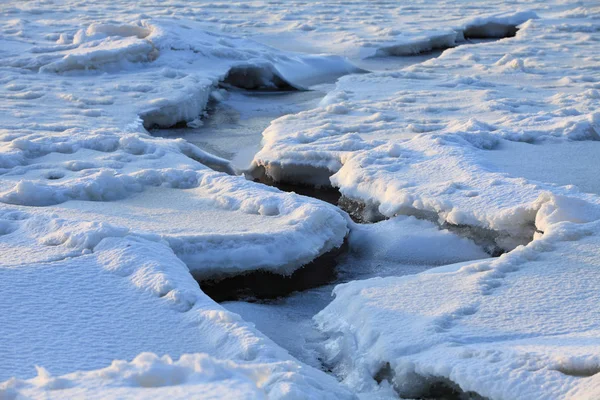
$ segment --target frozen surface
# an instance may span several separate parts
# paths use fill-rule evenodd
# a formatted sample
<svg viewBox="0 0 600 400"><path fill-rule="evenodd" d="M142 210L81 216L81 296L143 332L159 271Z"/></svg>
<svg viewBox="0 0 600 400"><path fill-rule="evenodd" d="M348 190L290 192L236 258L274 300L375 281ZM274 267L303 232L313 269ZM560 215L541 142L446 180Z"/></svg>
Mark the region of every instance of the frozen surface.
<svg viewBox="0 0 600 400"><path fill-rule="evenodd" d="M447 231L438 229L433 223L417 220L413 217L400 216L390 220L368 225L353 224L348 242L349 248L348 254L339 258L337 284L354 280L386 276L401 276L419 273L436 266L454 262L488 258L488 254L472 242ZM283 299L259 303L237 302L227 302L222 304L225 308L242 316L243 319L254 323L256 327L300 360L316 367L322 367L322 355L319 350L320 343L326 338L316 327L311 318L332 301L332 289L336 285L332 284L303 292L295 293Z"/></svg>
<svg viewBox="0 0 600 400"><path fill-rule="evenodd" d="M259 151L263 131L270 125L271 121L284 115L298 112L316 107L330 85L319 85L307 91L260 92L220 91L218 96L221 99L201 122L201 126L194 128L161 129L152 131L152 135L170 138L181 138L212 154L231 161L232 165L239 170L244 170L250 167L255 154Z"/></svg>
<svg viewBox="0 0 600 400"><path fill-rule="evenodd" d="M519 142L503 141L493 151L486 151L484 158L490 162L492 168L496 167L500 171L507 173L512 176L523 177L530 180L541 182L553 183L560 186L567 185L574 185L584 192L600 194L600 177L593 166L600 154L600 141L567 141L532 144Z"/></svg>
<svg viewBox="0 0 600 400"><path fill-rule="evenodd" d="M141 20L132 23L96 22L56 36L57 44L40 47L37 41L52 33L50 19L61 15L59 7L53 14L34 13L41 26L31 31L31 35L2 36L2 43L6 43L1 67L4 71L2 91L3 125L0 129L2 137L0 202L22 206L52 206L52 211L68 218L89 221L106 221L129 230L164 237L199 278L262 269L287 274L321 254L340 245L347 231L345 219L334 208L257 185L238 176L226 176L236 171L227 160L201 150L190 142L152 137L145 128L183 123L197 124L219 82L230 77L233 71L242 76L237 83L268 87L282 81L298 87L355 70L346 60L337 56L316 56L285 53L248 40L205 31L191 20L184 24L171 19Z"/></svg>
<svg viewBox="0 0 600 400"><path fill-rule="evenodd" d="M486 398L526 398L530 399L595 398L599 395L597 384L599 337L596 285L598 277L598 221L600 209L573 199L553 196L542 208L537 217L537 225L546 232L526 247L521 247L494 260L443 267L412 276L356 281L335 288L336 299L314 319L329 338L322 347L327 361L350 387L362 392L376 391L379 387L374 377L384 376L400 395L408 398L426 396L436 384L445 383L466 392L474 392Z"/></svg>
<svg viewBox="0 0 600 400"><path fill-rule="evenodd" d="M134 232L162 237L197 278L213 278L261 269L287 275L322 254L341 245L347 232L346 220L335 208L308 198L282 193L276 189L216 173L204 178L197 187L188 189L153 187L125 199L109 202L72 201L45 208L63 217L75 220L102 221Z"/></svg>
<svg viewBox="0 0 600 400"><path fill-rule="evenodd" d="M0 385L0 395L11 398L13 391L36 397L86 396L101 388L108 390L104 396L163 396L166 389L160 387L189 383L208 384L214 381L216 388L205 387L208 391L224 390L225 384L218 381L230 379L232 394L238 391L250 399L257 390L265 391L275 398L288 396L295 392L312 393L318 397L350 397L331 377L298 363L283 350L232 313L223 309L202 293L186 267L161 239L132 234L104 223L85 223L35 215L15 210L2 210L0 237L3 291L0 307L4 311L0 317L3 338L0 348L4 361L0 370L0 377L36 378L29 385L13 379ZM113 359L135 359L132 363L116 362L106 370L87 373L82 372L63 378L51 378L46 370L35 369L37 364L56 376L79 370L90 370L108 366ZM169 359L159 359L151 355L135 356L142 352L151 352L176 358L187 353L208 353L203 355L188 355L173 365ZM263 376L253 380L234 373L239 367L250 377ZM178 395L203 388L182 388L175 390ZM66 233L66 245L57 241ZM154 388L160 389L148 393L140 388Z"/></svg>
<svg viewBox="0 0 600 400"><path fill-rule="evenodd" d="M78 372L58 377L53 376L43 369L38 370L38 377L26 381L17 379L4 383L0 389L0 393L9 398L16 395L29 398L42 397L48 399L81 398L93 399L116 398L122 399L139 398L162 399L166 397L177 399L187 399L191 396L216 400L225 398L238 399L287 398L298 396L310 396L316 398L337 398L336 394L311 387L311 379L302 375L301 367L292 362L262 363L238 363L216 359L206 354L188 354L175 361L167 356L159 357L151 353L142 353L130 362L115 360L109 367L89 372Z"/></svg>
<svg viewBox="0 0 600 400"><path fill-rule="evenodd" d="M267 89L283 83L300 89L357 70L340 56L300 55L279 51L246 39L203 30L196 21L131 15L130 4L122 4L127 17L120 20L112 6L102 4L75 12L70 4L2 4L0 47L0 112L2 116L0 155L0 231L2 291L0 331L1 380L17 377L2 384L0 397L11 397L18 392L27 397L164 397L166 393L184 398L196 391L217 397L257 397L288 398L306 394L320 398L352 398L332 377L300 363L236 315L223 309L202 293L191 273L202 279L266 268L285 275L341 243L347 232L347 220L337 209L319 202L259 185L237 175L229 161L203 151L186 141L149 136L147 128L197 122L220 81ZM18 380L35 377L37 364L55 375L73 374L54 380L42 369L29 384ZM144 351L177 358L192 353L176 363L149 355L136 356ZM128 360L96 372L76 372L106 368L115 359Z"/></svg>
<svg viewBox="0 0 600 400"><path fill-rule="evenodd" d="M387 217L399 214L419 215L447 224L472 226L496 232L499 236L496 244L507 251L529 241L534 233L531 229L535 214L534 203L543 190L576 195L577 190L572 187L558 189L526 180L528 174L505 174L501 165L492 166L486 158L503 140L533 142L553 138L555 143L598 140L597 50L589 33L595 29L593 11L569 13L558 7L541 14L544 18L525 21L514 37L450 49L437 58L398 71L346 76L340 79L335 90L329 93L318 108L275 120L264 133L263 147L254 160L255 166L277 180L335 185L346 196L369 204ZM320 171L319 179L307 177L301 170ZM560 173L563 183L577 183L565 181L568 175ZM563 43L570 43L568 52Z"/></svg>
<svg viewBox="0 0 600 400"><path fill-rule="evenodd" d="M283 361L270 363L262 362L236 363L230 360L219 360L206 354L197 353L184 355L178 360L174 361L168 356L159 357L152 353L142 353L130 362L122 360L114 360L109 367L92 371L81 371L61 376L53 376L46 369L38 368L38 376L29 380L12 379L0 385L0 394L7 398L36 398L53 399L76 398L102 399L106 398L133 399L162 399L166 397L177 399L187 399L191 396L206 399L286 399L293 398L350 399L355 398L346 391L331 391L331 385L335 383L330 377L326 382L306 373L305 368L291 361ZM319 377L328 378L322 373L318 373Z"/></svg>
<svg viewBox="0 0 600 400"><path fill-rule="evenodd" d="M3 2L0 19L0 321L1 397L143 397L328 398L352 398L348 388L360 395L431 395L444 386L493 398L598 398L598 345L598 186L594 178L595 150L600 131L599 10L596 2L527 1L490 3L477 1L345 2L148 2L132 5L130 1L85 3L70 1ZM317 316L318 331L310 318L328 303L328 286L272 304L227 303L257 328L207 298L192 277L211 278L265 269L286 275L341 243L349 232L350 253L340 268L340 282L361 279L335 288L336 299ZM238 175L256 149L252 167L276 180L337 186L344 195L391 220L359 227L333 206L251 182ZM327 93L300 91L281 99L247 91L302 90L341 78ZM497 259L487 259L480 238L509 253ZM155 128L184 127L184 138L162 137ZM347 387L318 370L323 360ZM427 268L461 262L414 276Z"/></svg>

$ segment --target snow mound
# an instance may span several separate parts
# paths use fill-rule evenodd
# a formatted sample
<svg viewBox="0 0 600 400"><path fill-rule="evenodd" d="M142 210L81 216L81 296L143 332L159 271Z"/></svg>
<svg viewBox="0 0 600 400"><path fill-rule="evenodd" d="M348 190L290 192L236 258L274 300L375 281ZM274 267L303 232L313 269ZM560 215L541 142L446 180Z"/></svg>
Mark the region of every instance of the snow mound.
<svg viewBox="0 0 600 400"><path fill-rule="evenodd" d="M330 387L321 387L322 382L304 371L299 364L289 361L266 363L238 363L218 359L206 354L184 354L175 362L168 356L160 357L152 353L141 353L130 362L115 359L109 367L92 371L80 371L60 376L54 376L42 367L38 367L37 377L27 380L12 379L0 384L0 395L8 399L17 397L56 399L68 397L103 398L157 398L165 396L184 399L200 396L204 399L220 399L225 398L248 399L262 398L277 399L285 399L305 397L324 399L352 399L351 395L339 389L332 391Z"/></svg>
<svg viewBox="0 0 600 400"><path fill-rule="evenodd" d="M62 73L73 70L81 70L98 69L108 64L123 62L135 63L152 61L158 57L158 51L152 43L152 32L156 29L149 24L131 25L122 24L118 25L93 23L86 30L80 30L74 35L73 42L77 47L69 48L63 58L40 67L40 72L47 72Z"/></svg>

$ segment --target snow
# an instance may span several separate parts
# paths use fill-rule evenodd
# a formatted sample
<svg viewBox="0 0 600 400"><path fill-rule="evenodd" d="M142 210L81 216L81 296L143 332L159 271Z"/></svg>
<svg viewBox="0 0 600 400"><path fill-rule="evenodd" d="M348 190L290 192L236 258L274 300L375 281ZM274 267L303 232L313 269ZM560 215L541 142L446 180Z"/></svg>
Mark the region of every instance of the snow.
<svg viewBox="0 0 600 400"><path fill-rule="evenodd" d="M378 2L218 1L206 2L56 2L43 0L31 2L8 1L0 7L0 285L3 295L0 301L0 398L167 398L371 398L439 396L454 390L495 399L597 398L600 392L598 348L597 277L600 207L598 182L593 170L600 129L597 31L600 11L595 1L501 2L458 1ZM286 276L347 241L349 251L340 261L335 283L265 303L231 302L219 306L201 291L197 281L242 275L263 270ZM372 224L355 224L335 206L253 182L252 178L338 188L345 204L354 204Z"/></svg>
<svg viewBox="0 0 600 400"><path fill-rule="evenodd" d="M168 356L159 357L151 353L142 353L130 362L115 359L107 368L86 372L77 372L57 377L50 374L44 368L38 368L38 376L27 381L15 379L5 382L0 389L0 393L9 398L19 397L52 399L73 398L122 398L126 399L141 398L165 398L185 399L191 396L199 396L204 399L220 399L224 398L247 399L267 398L272 399L302 398L306 396L317 399L329 399L349 397L329 392L320 386L318 380L304 374L300 366L292 362L260 363L235 363L231 361L218 360L206 354L186 354L175 362Z"/></svg>
<svg viewBox="0 0 600 400"><path fill-rule="evenodd" d="M0 199L5 203L23 206L44 206L46 211L73 219L105 221L134 231L163 236L199 277L216 276L265 268L287 275L319 255L340 246L347 231L345 218L334 208L268 189L243 179L213 172L207 166L233 175L234 167L226 160L212 155L183 140L167 140L150 136L143 127L198 120L219 81L235 68L254 68L271 80L276 75L296 85L353 70L351 64L337 56L306 56L281 52L248 40L206 32L195 25L159 20L150 22L146 19L127 24L97 22L76 31L72 38L61 36L59 40L71 42L71 46L21 53L9 51L4 60L5 68L26 65L40 71L7 74L10 94L2 105L8 110L3 133L5 150L1 157L5 180L0 183ZM30 112L19 116L22 98L14 96L33 84L42 96L28 98ZM174 207L166 213L160 204L170 204ZM16 40L19 49L27 44L27 40ZM189 29L195 29L195 35L186 35Z"/></svg>
<svg viewBox="0 0 600 400"><path fill-rule="evenodd" d="M0 348L4 361L0 373L3 380L15 375L19 379L35 377L37 364L51 372L56 378L45 377L49 372L38 371L38 377L27 383L12 379L4 383L0 392L7 396L14 390L26 396L87 396L101 387L105 396L146 397L145 392L128 390L131 386L160 388L185 382L209 385L216 381L214 391L223 391L230 384L250 399L248 377L264 377L250 382L253 394L261 387L275 398L283 398L297 392L312 393L319 398L349 398L349 394L335 385L334 379L300 364L236 315L225 310L203 294L184 263L177 258L165 242L156 236L132 234L104 223L84 223L32 215L19 211L3 212L2 267L3 296L1 307L5 311L0 318L3 339ZM167 358L137 354L149 352L182 359L174 364ZM62 375L81 370L87 371L107 367L115 358L132 360L116 362L103 370ZM149 394L155 396L164 396L164 389ZM239 378L236 368L243 370L246 378ZM186 389L181 389L180 396L191 393ZM188 353L209 353L203 354L182 356ZM204 390L203 386L189 390Z"/></svg>
<svg viewBox="0 0 600 400"><path fill-rule="evenodd" d="M315 328L312 318L332 300L331 294L336 284L354 280L385 276L398 276L419 273L436 266L455 262L489 258L489 255L471 241L445 230L439 230L435 224L410 217L401 216L374 224L353 224L348 240L349 252L343 257L338 258L338 278L332 284L292 294L285 298L253 303L241 301L221 303L225 308L242 316L244 320L254 323L256 327L300 360L315 367L321 367L320 343L326 338ZM403 260L403 264L399 264L397 260Z"/></svg>
<svg viewBox="0 0 600 400"><path fill-rule="evenodd" d="M565 27L564 20L550 13L522 23L516 37L449 49L437 58L396 71L342 77L318 108L275 120L263 134L263 147L254 160L254 167L276 180L294 181L338 187L343 195L365 203L387 217L402 214L419 214L443 224L466 225L493 231L500 235L495 244L501 249L510 250L531 240L535 211L534 202L545 189L562 194L577 195L574 187L558 189L522 179L523 175L509 176L501 168L491 167L485 155L494 151L503 141L537 142L550 138L558 142L597 140L598 125L595 70L593 62L597 57L587 32L581 32L578 25ZM318 178L308 179L297 171L310 171L319 170ZM560 184L575 183L566 170ZM571 43L568 49L559 43ZM585 18L580 24L590 23Z"/></svg>
<svg viewBox="0 0 600 400"><path fill-rule="evenodd" d="M311 86L311 91L267 91L245 92L229 90L225 91L213 92L213 96L219 99L217 104L209 108L206 116L202 118L198 126L182 128L152 130L151 135L171 138L181 138L217 156L229 160L234 168L241 171L248 169L255 155L261 148L262 133L269 125L272 120L288 114L295 113L316 107L330 85Z"/></svg>
<svg viewBox="0 0 600 400"><path fill-rule="evenodd" d="M551 183L561 186L566 185L573 185L584 192L600 194L600 179L593 168L588 167L594 162L600 149L600 143L596 141L550 141L534 144L521 142L501 141L495 149L486 153L485 158L491 168L495 168L512 176L523 177L531 181ZM560 165L560 173L550 168L545 168L544 165Z"/></svg>
<svg viewBox="0 0 600 400"><path fill-rule="evenodd" d="M178 188L149 187L143 192L129 196L125 199L108 202L95 202L76 200L45 208L43 214L50 212L62 218L77 221L99 221L137 233L156 236L166 241L174 252L182 259L197 278L214 278L259 269L288 274L322 254L341 246L347 231L345 218L334 207L295 195L286 195L273 188L264 187L254 183L220 174L214 173L203 177L197 186L188 189ZM188 179L198 179L193 173Z"/></svg>
<svg viewBox="0 0 600 400"><path fill-rule="evenodd" d="M355 226L349 238L349 242L353 253L365 259L393 262L401 259L404 263L416 265L443 265L468 260L487 258L489 256L481 248L471 241L453 234L446 230L439 230L435 224L428 221L418 220L414 217L400 216L374 224Z"/></svg>
<svg viewBox="0 0 600 400"><path fill-rule="evenodd" d="M28 5L14 4L2 19L2 76L1 179L0 183L2 306L1 328L2 380L2 396L55 397L163 397L167 393L187 397L195 390L221 396L292 398L304 393L319 398L352 398L351 394L325 373L303 365L236 315L225 310L203 294L194 278L205 279L263 269L286 275L341 244L348 231L346 217L334 207L246 180L227 160L208 153L183 140L152 137L144 128L196 121L204 111L212 94L232 69L254 69L266 83L280 79L299 88L357 70L343 57L294 54L276 50L246 39L205 31L196 22L127 17L116 23L110 11L92 21L71 16L66 3L44 11L46 4L30 10ZM16 25L27 27L27 35L13 30ZM158 388L133 390L132 386L154 386ZM190 387L177 385L189 381Z"/></svg>
<svg viewBox="0 0 600 400"><path fill-rule="evenodd" d="M543 208L538 220L546 232L531 243L497 259L434 269L418 275L357 281L336 287L334 301L315 317L321 329L329 338L323 346L327 358L348 385L360 391L376 390L375 376L388 362L391 369L391 382L402 397L419 397L427 393L435 382L452 382L465 392L474 392L486 398L595 398L598 390L581 377L593 376L598 370L598 318L594 304L598 301L595 289L598 260L598 206L583 211L579 202L565 198L553 198L551 207Z"/></svg>

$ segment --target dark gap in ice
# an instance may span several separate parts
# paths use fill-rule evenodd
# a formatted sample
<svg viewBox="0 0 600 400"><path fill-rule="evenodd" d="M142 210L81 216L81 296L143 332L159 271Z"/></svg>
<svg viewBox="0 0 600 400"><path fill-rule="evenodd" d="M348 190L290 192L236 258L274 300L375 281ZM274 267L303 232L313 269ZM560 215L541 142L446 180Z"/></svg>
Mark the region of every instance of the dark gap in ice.
<svg viewBox="0 0 600 400"><path fill-rule="evenodd" d="M464 39L498 39L515 37L518 30L517 25L504 24L493 22L489 22L482 25L467 26L463 32Z"/></svg>
<svg viewBox="0 0 600 400"><path fill-rule="evenodd" d="M51 171L46 174L46 179L51 180L56 180L61 179L66 175L62 172L58 171Z"/></svg>
<svg viewBox="0 0 600 400"><path fill-rule="evenodd" d="M469 44L500 40L501 39L515 37L518 30L517 25L489 22L484 24L468 26L461 31L457 31L453 34L451 33L429 38L416 42L393 44L389 46L378 49L375 55L375 58L390 56L395 57L413 57L418 56L431 55L431 58L435 58L442 54L444 50L460 46L465 44Z"/></svg>
<svg viewBox="0 0 600 400"><path fill-rule="evenodd" d="M328 168L310 165L293 164L285 165L281 165L277 163L270 163L265 166L261 165L252 167L246 174L256 181L272 186L286 184L298 186L331 187L330 178L333 173Z"/></svg>
<svg viewBox="0 0 600 400"><path fill-rule="evenodd" d="M287 296L294 292L310 289L328 284L336 280L338 274L336 270L338 256L346 252L348 247L346 241L343 245L324 254L298 269L288 276L282 275L267 271L260 270L242 275L228 277L218 280L198 280L202 291L214 300L218 302L238 300L250 301L260 299L270 299Z"/></svg>
<svg viewBox="0 0 600 400"><path fill-rule="evenodd" d="M269 68L249 65L250 66L239 66L231 68L225 77L220 83L221 86L227 88L232 87L254 91L258 90L263 91L292 91L300 89L287 81L273 70Z"/></svg>
<svg viewBox="0 0 600 400"><path fill-rule="evenodd" d="M380 368L377 373L373 377L378 384L381 384L384 380L390 382L388 383L393 384L394 372L389 363L390 362L386 362L383 367Z"/></svg>
<svg viewBox="0 0 600 400"><path fill-rule="evenodd" d="M270 172L279 175L284 176L284 179L274 179L266 172L264 167L260 166L253 169L250 174L254 181L270 186L272 186L286 192L292 192L327 202L338 207L347 213L355 223L372 223L384 220L386 217L379 213L376 206L367 206L363 201L352 199L342 195L339 189L329 184L311 184L307 182L322 182L327 181L332 172L323 168L307 167L303 166L297 168L292 174L289 170L293 168L288 166L285 170L280 168L274 169L272 167ZM286 175L293 179L285 179Z"/></svg>
<svg viewBox="0 0 600 400"><path fill-rule="evenodd" d="M416 399L429 400L485 400L488 399L474 392L469 391L465 392L459 386L447 379L440 379L432 382L427 388L423 390L422 394L416 397Z"/></svg>
<svg viewBox="0 0 600 400"><path fill-rule="evenodd" d="M320 187L308 185L285 183L277 183L272 185L285 192L294 192L301 195L318 199L334 205L338 206L341 194L337 188L330 186L322 186Z"/></svg>
<svg viewBox="0 0 600 400"><path fill-rule="evenodd" d="M253 181L277 188L286 192L293 192L301 195L318 199L337 206L341 195L338 189L332 186L326 186L320 185L318 186L301 183L297 183L288 181L276 181L265 174L259 174L253 178Z"/></svg>
<svg viewBox="0 0 600 400"><path fill-rule="evenodd" d="M482 396L475 392L462 390L459 385L446 378L440 377L423 376L415 373L411 373L402 377L398 377L393 369L388 362L384 364L374 376L375 381L379 384L385 380L390 383L400 398L406 398L424 400L488 400L488 398Z"/></svg>
<svg viewBox="0 0 600 400"><path fill-rule="evenodd" d="M343 211L347 212L354 222L359 223L374 223L382 221L388 218L379 212L377 207L374 205L369 205L365 202L347 197L342 195L339 200L338 205Z"/></svg>
<svg viewBox="0 0 600 400"><path fill-rule="evenodd" d="M577 367L575 366L562 366L555 369L557 371L565 375L582 378L589 377L593 376L600 373L600 366Z"/></svg>

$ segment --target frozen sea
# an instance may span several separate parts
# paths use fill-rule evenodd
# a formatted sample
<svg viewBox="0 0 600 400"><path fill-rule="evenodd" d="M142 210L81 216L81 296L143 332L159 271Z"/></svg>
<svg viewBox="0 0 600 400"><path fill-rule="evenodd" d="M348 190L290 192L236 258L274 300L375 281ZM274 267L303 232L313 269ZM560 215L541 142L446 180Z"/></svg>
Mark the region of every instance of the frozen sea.
<svg viewBox="0 0 600 400"><path fill-rule="evenodd" d="M93 2L35 0L0 3L0 294L0 399L97 398L311 399L600 399L600 316L598 312L600 273L600 178L597 171L600 135L600 5L595 1L328 1L105 1Z"/></svg>

